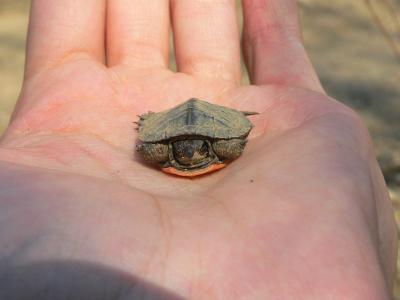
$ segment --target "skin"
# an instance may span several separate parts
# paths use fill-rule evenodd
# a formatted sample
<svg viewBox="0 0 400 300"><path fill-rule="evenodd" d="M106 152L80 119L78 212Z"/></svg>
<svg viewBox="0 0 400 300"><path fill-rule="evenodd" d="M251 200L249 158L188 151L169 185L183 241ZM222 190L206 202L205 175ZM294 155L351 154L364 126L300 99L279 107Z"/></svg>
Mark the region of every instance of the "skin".
<svg viewBox="0 0 400 300"><path fill-rule="evenodd" d="M10 125L0 143L0 296L6 299L28 299L29 295L40 295L39 299L80 299L85 291L74 286L81 283L93 299L378 299L388 299L394 276L396 253L395 223L386 188L372 149L370 138L359 117L351 110L325 95L302 44L295 0L244 0L244 51L253 86L241 86L239 33L234 1L175 0L170 2L178 72L168 70L169 1L127 0L32 0L25 79L20 97ZM139 157L133 155L136 136L132 123L138 114L169 108L191 97L205 99L240 110L262 112L251 119L255 125L243 155L226 168L195 180L173 177L143 164ZM103 287L104 293L95 297L93 293Z"/></svg>

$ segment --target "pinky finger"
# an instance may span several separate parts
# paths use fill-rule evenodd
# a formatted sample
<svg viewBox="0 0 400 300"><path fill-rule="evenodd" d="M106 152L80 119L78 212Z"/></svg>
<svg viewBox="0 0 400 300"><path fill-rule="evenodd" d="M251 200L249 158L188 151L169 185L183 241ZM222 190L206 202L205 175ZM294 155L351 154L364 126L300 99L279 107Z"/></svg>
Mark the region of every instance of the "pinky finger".
<svg viewBox="0 0 400 300"><path fill-rule="evenodd" d="M323 88L309 59L303 44L302 40L298 14L297 0L243 0L244 20L244 35L243 44L246 62L252 82L257 85L268 84L291 85L305 88L321 92L323 92Z"/></svg>

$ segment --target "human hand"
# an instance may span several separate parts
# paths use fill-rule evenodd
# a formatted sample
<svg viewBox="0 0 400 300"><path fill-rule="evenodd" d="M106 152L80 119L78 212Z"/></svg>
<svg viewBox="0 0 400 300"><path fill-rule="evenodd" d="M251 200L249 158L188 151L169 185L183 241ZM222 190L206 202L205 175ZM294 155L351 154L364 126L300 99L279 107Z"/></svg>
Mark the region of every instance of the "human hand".
<svg viewBox="0 0 400 300"><path fill-rule="evenodd" d="M33 0L32 7L25 79L21 95L10 125L1 141L0 198L0 221L3 225L0 237L1 276L0 297L42 295L41 299L68 298L97 299L272 299L389 299L388 288L393 279L395 260L395 226L385 186L366 130L354 112L325 95L302 45L295 0L243 0L245 17L244 50L253 85L241 87L239 35L235 1L172 1L171 6L178 73L168 70L169 1L123 0L106 0L67 1ZM133 153L136 137L132 122L142 113L170 108L193 96L240 110L257 111L261 114L250 118L255 125L244 155L223 170L194 180L171 177L142 163Z"/></svg>

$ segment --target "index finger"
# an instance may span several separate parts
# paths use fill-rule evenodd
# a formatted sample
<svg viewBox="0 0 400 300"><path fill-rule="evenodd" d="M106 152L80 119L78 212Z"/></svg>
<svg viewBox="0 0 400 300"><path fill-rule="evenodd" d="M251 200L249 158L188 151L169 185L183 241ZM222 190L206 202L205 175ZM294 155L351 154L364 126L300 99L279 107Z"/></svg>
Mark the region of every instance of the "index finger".
<svg viewBox="0 0 400 300"><path fill-rule="evenodd" d="M82 1L60 0L33 0L31 6L31 10L28 39L26 71L27 76L49 66L59 63L71 57L89 57L100 62L104 62L105 0L88 0Z"/></svg>

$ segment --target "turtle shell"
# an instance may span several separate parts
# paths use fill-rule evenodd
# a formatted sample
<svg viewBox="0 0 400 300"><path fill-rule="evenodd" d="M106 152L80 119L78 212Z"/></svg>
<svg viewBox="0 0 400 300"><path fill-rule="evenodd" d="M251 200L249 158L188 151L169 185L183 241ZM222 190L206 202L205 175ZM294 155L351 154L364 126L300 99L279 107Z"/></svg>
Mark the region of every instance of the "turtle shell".
<svg viewBox="0 0 400 300"><path fill-rule="evenodd" d="M147 142L152 143L167 140L181 136L199 136L208 137L214 139L222 139L243 138L247 136L253 126L244 113L230 108L209 103L208 102L193 98L171 109L157 113L151 113L141 116L141 120L139 123L139 139L143 142Z"/></svg>

